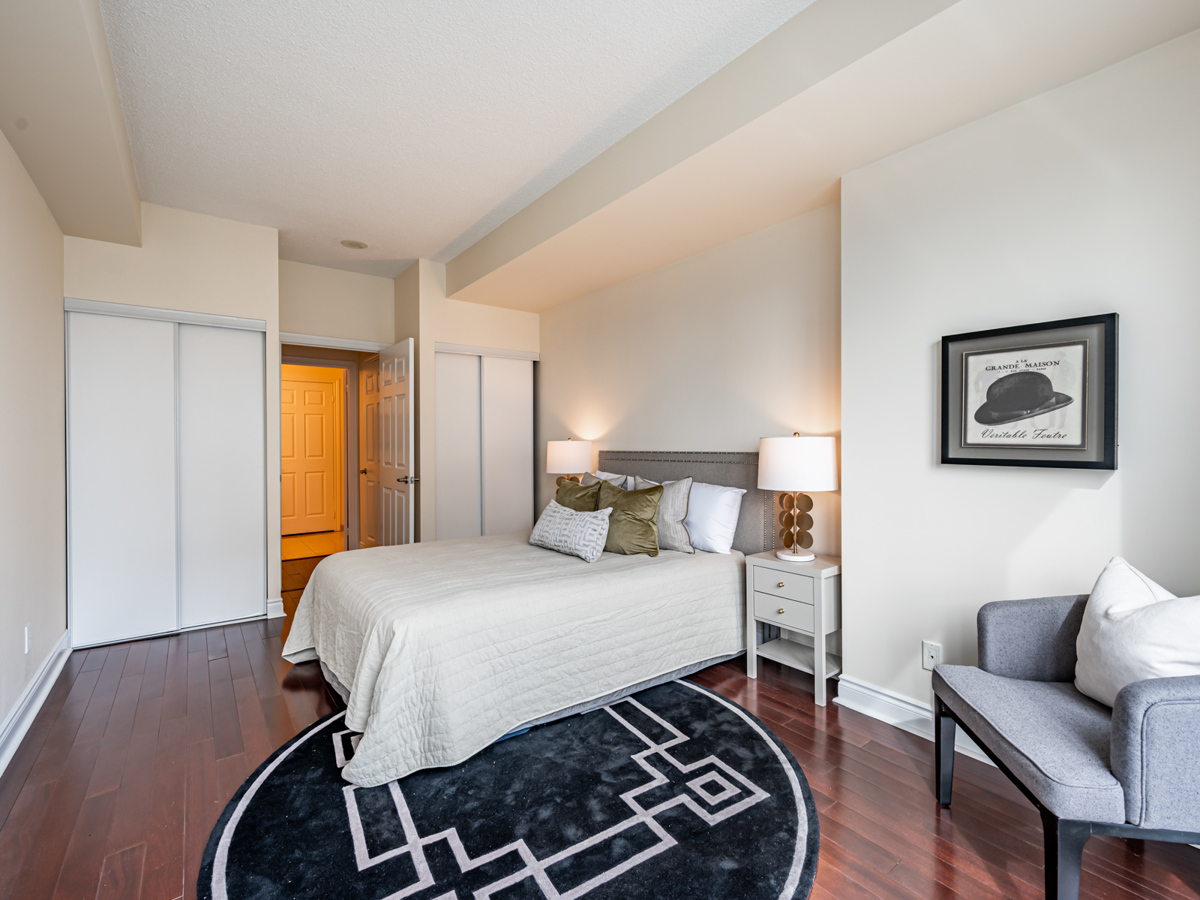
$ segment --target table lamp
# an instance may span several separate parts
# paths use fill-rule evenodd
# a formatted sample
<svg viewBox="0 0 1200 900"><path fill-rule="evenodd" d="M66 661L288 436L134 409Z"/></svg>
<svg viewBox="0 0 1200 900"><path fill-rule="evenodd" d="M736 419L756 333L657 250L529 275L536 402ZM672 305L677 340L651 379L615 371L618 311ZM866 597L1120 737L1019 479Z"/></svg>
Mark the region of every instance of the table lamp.
<svg viewBox="0 0 1200 900"><path fill-rule="evenodd" d="M758 467L758 489L782 492L779 536L787 550L777 550L776 555L780 560L795 562L812 562L817 556L808 550L812 545L811 529L814 522L809 514L814 504L806 492L838 490L836 440L831 436L801 436L797 433L790 437L773 437L760 439Z"/></svg>
<svg viewBox="0 0 1200 900"><path fill-rule="evenodd" d="M592 462L592 442L587 440L579 441L567 440L547 441L547 474L558 474L562 476L555 481L560 486L564 480L581 480L574 475L589 472Z"/></svg>

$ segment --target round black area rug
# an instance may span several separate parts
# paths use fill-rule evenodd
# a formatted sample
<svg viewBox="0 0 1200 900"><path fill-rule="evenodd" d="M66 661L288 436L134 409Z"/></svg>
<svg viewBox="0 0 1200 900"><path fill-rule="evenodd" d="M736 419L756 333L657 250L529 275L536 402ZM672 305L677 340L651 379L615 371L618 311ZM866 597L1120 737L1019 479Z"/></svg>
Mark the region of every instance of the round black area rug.
<svg viewBox="0 0 1200 900"><path fill-rule="evenodd" d="M808 897L816 870L819 837L815 807L806 779L791 754L761 722L732 702L686 681L657 686L598 710L544 725L489 747L456 767L423 771L383 786L361 789L342 780L339 769L352 754L356 736L345 729L341 712L322 720L281 748L238 790L211 835L199 875L199 897L205 900L342 900L485 900L565 900L585 896L592 900L735 900L794 900Z"/></svg>

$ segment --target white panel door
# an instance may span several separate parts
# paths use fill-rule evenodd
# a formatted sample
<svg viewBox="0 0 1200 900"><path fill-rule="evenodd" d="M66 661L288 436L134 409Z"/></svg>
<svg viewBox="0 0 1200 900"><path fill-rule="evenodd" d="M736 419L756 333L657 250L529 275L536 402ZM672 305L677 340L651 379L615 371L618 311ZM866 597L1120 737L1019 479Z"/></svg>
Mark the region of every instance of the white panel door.
<svg viewBox="0 0 1200 900"><path fill-rule="evenodd" d="M178 628L176 534L175 324L168 322L71 312L67 313L68 555L71 641L79 647L168 631Z"/></svg>
<svg viewBox="0 0 1200 900"><path fill-rule="evenodd" d="M412 389L413 338L409 338L390 347L380 353L380 497L380 544L387 546L410 543L414 541L414 494L417 478L413 470L414 451Z"/></svg>
<svg viewBox="0 0 1200 900"><path fill-rule="evenodd" d="M179 326L179 497L181 626L188 627L262 615L266 604L265 407L264 335L259 332L183 324Z"/></svg>
<svg viewBox="0 0 1200 900"><path fill-rule="evenodd" d="M379 357L371 357L362 364L359 373L359 446L360 548L380 546L382 488L380 481L380 457L381 447L379 427L380 416L379 369Z"/></svg>
<svg viewBox="0 0 1200 900"><path fill-rule="evenodd" d="M482 357L481 362L481 386L483 534L490 535L531 529L533 524L534 483L533 364L531 360L492 357Z"/></svg>
<svg viewBox="0 0 1200 900"><path fill-rule="evenodd" d="M478 537L482 532L481 477L480 367L480 357L448 353L435 353L435 444L436 448L435 495L436 540Z"/></svg>

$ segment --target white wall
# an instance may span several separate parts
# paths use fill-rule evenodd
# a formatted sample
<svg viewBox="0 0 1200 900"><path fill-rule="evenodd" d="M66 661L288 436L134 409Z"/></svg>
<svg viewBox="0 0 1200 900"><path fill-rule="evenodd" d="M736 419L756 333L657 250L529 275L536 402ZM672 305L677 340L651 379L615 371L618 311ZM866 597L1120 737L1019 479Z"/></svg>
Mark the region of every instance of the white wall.
<svg viewBox="0 0 1200 900"><path fill-rule="evenodd" d="M842 334L845 670L849 676L928 702L930 681L919 662L921 639L942 641L947 663L975 661L975 611L986 601L1088 591L1108 557L1119 554L1177 593L1200 593L1200 519L1194 510L1200 489L1196 447L1200 445L1200 164L1200 33L1194 33L843 177L842 192ZM1120 314L1119 469L1116 473L938 465L938 348L941 335L1114 311Z"/></svg>
<svg viewBox="0 0 1200 900"><path fill-rule="evenodd" d="M839 208L831 205L542 313L539 375L538 472L545 472L545 441L570 437L593 440L594 450L756 451L760 436L839 433ZM835 494L814 494L814 548L821 553L839 553L839 497ZM539 509L553 496L554 476L539 475Z"/></svg>
<svg viewBox="0 0 1200 900"><path fill-rule="evenodd" d="M0 529L0 722L6 717L66 629L65 504L63 251L62 232L6 139L0 135L0 381L7 387L0 395ZM24 625L32 625L32 649L24 653Z"/></svg>
<svg viewBox="0 0 1200 900"><path fill-rule="evenodd" d="M279 289L278 234L275 229L150 204L142 204L143 245L136 247L72 237L65 237L64 288L67 297L266 320L266 342L268 582L268 599L279 600L281 587L280 500Z"/></svg>
<svg viewBox="0 0 1200 900"><path fill-rule="evenodd" d="M387 343L394 341L394 316L393 279L296 262L279 260L279 327L281 332Z"/></svg>

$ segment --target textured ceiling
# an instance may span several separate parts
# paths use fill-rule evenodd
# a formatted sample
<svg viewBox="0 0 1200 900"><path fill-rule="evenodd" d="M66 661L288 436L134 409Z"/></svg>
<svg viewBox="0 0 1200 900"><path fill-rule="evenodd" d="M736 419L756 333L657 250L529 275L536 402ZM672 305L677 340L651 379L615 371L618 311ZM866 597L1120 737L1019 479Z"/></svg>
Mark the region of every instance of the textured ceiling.
<svg viewBox="0 0 1200 900"><path fill-rule="evenodd" d="M100 0L142 197L149 202L280 228L281 258L393 276L416 256L446 261L806 7L811 0L578 0L574 2L399 0ZM341 239L365 240L367 251L343 249Z"/></svg>

